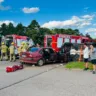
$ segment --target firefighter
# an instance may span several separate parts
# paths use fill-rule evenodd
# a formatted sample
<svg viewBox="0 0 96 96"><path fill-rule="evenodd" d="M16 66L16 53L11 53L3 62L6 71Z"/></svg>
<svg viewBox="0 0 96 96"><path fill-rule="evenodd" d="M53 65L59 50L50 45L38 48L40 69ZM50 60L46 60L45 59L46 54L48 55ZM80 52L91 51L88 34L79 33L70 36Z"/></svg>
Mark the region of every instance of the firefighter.
<svg viewBox="0 0 96 96"><path fill-rule="evenodd" d="M15 49L14 42L12 42L10 48L9 46L10 56L10 63L12 60L12 58L14 62L16 60L15 55Z"/></svg>
<svg viewBox="0 0 96 96"><path fill-rule="evenodd" d="M26 52L29 48L29 44L30 43L26 42L25 46Z"/></svg>
<svg viewBox="0 0 96 96"><path fill-rule="evenodd" d="M19 54L23 51L22 50L24 43L22 42L18 49L19 56L21 55Z"/></svg>
<svg viewBox="0 0 96 96"><path fill-rule="evenodd" d="M21 48L22 52L26 52L28 50L29 46L27 42L22 42L22 50Z"/></svg>
<svg viewBox="0 0 96 96"><path fill-rule="evenodd" d="M27 43L23 42L22 43L21 52L25 52L26 50L26 45L25 44Z"/></svg>
<svg viewBox="0 0 96 96"><path fill-rule="evenodd" d="M1 62L4 58L5 57L7 61L8 59L8 54L7 56L8 51L8 47L6 46L4 42L2 42L1 49Z"/></svg>

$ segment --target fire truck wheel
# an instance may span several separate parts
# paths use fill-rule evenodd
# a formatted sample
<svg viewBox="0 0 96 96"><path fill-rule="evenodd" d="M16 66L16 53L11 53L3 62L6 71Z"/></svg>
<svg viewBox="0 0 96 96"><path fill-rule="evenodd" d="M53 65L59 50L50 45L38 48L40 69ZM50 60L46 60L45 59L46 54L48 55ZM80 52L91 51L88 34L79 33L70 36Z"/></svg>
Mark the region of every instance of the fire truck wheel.
<svg viewBox="0 0 96 96"><path fill-rule="evenodd" d="M41 58L37 63L38 66L43 66L44 62Z"/></svg>

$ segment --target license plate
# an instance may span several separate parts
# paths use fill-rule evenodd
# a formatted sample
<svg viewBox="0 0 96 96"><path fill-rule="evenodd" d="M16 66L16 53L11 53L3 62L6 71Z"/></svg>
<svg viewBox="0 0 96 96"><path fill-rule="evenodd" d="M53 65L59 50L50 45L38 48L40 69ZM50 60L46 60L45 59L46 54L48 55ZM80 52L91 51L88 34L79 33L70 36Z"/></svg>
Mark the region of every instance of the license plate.
<svg viewBox="0 0 96 96"><path fill-rule="evenodd" d="M27 58L27 60L32 60L32 58Z"/></svg>
<svg viewBox="0 0 96 96"><path fill-rule="evenodd" d="M26 55L22 55L22 57L26 57Z"/></svg>

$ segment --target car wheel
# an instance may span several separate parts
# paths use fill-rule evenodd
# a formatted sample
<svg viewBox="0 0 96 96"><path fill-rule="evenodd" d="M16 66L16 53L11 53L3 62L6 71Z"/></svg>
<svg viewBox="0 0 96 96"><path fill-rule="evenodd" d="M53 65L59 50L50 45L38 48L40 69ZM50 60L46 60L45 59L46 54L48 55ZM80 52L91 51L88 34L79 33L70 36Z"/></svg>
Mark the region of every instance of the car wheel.
<svg viewBox="0 0 96 96"><path fill-rule="evenodd" d="M43 66L44 62L42 59L40 59L37 64L39 66Z"/></svg>

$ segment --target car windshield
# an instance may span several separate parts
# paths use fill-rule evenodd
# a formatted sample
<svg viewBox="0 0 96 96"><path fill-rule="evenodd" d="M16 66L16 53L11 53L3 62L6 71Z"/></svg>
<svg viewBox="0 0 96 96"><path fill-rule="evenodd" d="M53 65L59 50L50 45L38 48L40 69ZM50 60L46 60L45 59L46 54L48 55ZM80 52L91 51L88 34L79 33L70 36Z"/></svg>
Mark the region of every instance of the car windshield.
<svg viewBox="0 0 96 96"><path fill-rule="evenodd" d="M29 48L29 50L27 51L32 52L36 52L40 49L38 48Z"/></svg>

